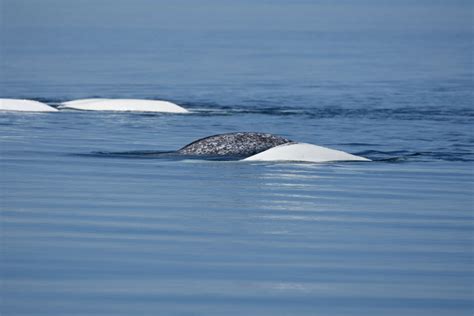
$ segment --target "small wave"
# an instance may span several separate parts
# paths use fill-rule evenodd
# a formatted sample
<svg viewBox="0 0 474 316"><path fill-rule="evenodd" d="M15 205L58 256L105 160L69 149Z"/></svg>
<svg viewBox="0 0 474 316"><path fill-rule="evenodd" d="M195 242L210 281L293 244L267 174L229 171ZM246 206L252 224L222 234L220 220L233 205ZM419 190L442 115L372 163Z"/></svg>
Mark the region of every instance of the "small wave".
<svg viewBox="0 0 474 316"><path fill-rule="evenodd" d="M339 143L336 145L345 146L352 146L359 147L357 146L364 147L374 147L381 146L380 144L362 143L353 142L351 143Z"/></svg>
<svg viewBox="0 0 474 316"><path fill-rule="evenodd" d="M471 153L462 152L464 153L455 152L457 153L450 152L414 151L415 152L404 150L392 151L365 150L355 154L369 158L373 161L380 162L396 163L403 162L426 162L438 160L439 161L456 161L469 162L474 161L474 155Z"/></svg>

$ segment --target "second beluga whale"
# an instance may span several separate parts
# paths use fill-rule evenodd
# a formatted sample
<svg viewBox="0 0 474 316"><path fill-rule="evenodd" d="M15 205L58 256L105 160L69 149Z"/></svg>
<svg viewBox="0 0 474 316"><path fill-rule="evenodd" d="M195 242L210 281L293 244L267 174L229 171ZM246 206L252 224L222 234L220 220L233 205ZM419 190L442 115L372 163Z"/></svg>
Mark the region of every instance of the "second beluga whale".
<svg viewBox="0 0 474 316"><path fill-rule="evenodd" d="M350 161L370 161L369 159L337 150L311 144L297 142L275 135L266 133L244 132L238 132L236 133L231 133L215 135L199 139L191 143L176 151L176 154L203 157L213 157L217 156L237 158L244 161L288 161L311 162Z"/></svg>
<svg viewBox="0 0 474 316"><path fill-rule="evenodd" d="M174 103L168 101L160 100L132 99L118 99L96 98L90 98L86 99L80 99L60 103L59 109L68 109L90 111L102 111L135 112L151 112L174 113L189 113L188 110Z"/></svg>

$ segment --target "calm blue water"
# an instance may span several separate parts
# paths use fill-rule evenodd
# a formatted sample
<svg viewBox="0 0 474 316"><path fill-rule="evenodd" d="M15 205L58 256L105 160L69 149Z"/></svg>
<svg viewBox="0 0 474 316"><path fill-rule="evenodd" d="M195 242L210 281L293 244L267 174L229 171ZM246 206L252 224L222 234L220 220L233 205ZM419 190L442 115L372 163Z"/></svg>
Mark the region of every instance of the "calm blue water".
<svg viewBox="0 0 474 316"><path fill-rule="evenodd" d="M0 113L1 195L1 315L451 315L473 315L473 196L474 170L472 26L463 14L473 6L462 1L411 7L410 1L381 5L365 0L362 9L343 1L343 7L316 6L306 0L289 4L245 1L228 7L212 3L180 16L181 6L168 4L154 11L165 25L140 20L148 11L120 0L114 8L103 4L93 11L88 0L68 7L52 0L44 1L45 7L23 1L4 1L4 12L20 12L19 20L3 14L0 86L1 97L30 98L54 104L71 99L93 97L154 98L171 100L193 111L190 115L64 111L56 113ZM311 164L289 163L249 163L164 159L93 154L139 150L174 150L200 137L234 131L268 132L369 157L374 162ZM76 12L89 11L83 26ZM101 24L99 15L111 11Z"/></svg>

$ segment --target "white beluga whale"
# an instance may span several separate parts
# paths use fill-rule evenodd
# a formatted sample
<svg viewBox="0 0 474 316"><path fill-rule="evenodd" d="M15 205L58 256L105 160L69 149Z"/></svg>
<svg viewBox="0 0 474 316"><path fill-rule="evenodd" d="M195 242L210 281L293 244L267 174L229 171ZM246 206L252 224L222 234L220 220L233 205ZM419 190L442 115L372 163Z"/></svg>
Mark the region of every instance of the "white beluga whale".
<svg viewBox="0 0 474 316"><path fill-rule="evenodd" d="M44 103L32 100L20 99L9 99L3 98L5 99L0 99L0 111L10 111L33 112L57 112L57 109Z"/></svg>
<svg viewBox="0 0 474 316"><path fill-rule="evenodd" d="M99 98L89 98L85 99L80 99L68 101L60 103L60 107L64 108L68 107L77 106L81 104L90 103L100 101L109 100L111 99Z"/></svg>
<svg viewBox="0 0 474 316"><path fill-rule="evenodd" d="M306 162L315 162L313 163L336 161L370 161L369 159L337 150L311 144L295 142L285 138L270 134L265 133L239 132L209 136L193 142L176 151L177 154L184 155L208 157L223 156L236 158L243 161L283 161Z"/></svg>
<svg viewBox="0 0 474 316"><path fill-rule="evenodd" d="M60 104L59 108L66 109L84 110L91 111L126 111L149 112L176 113L188 113L189 111L182 107L169 101L137 99L117 99L95 98L88 99L82 99L64 102Z"/></svg>
<svg viewBox="0 0 474 316"><path fill-rule="evenodd" d="M288 161L311 162L317 163L319 162L342 161L371 161L364 157L353 155L345 152L307 143L290 143L288 144L284 144L271 148L252 156L242 159L245 161Z"/></svg>

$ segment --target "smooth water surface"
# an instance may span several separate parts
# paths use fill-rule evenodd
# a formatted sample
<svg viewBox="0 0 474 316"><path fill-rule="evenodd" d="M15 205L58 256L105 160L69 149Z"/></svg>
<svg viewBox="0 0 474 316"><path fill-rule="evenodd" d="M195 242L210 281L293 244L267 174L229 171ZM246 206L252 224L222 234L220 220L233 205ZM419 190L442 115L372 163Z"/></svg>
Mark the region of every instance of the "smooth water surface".
<svg viewBox="0 0 474 316"><path fill-rule="evenodd" d="M187 115L67 111L52 113L0 113L1 298L0 315L466 315L473 314L473 95L472 26L466 17L472 6L468 1L402 1L394 3L364 0L361 7L345 1L334 7L327 2L295 1L221 3L205 0L201 6L183 2L121 1L82 1L68 6L52 0L37 2L3 0L2 49L1 97L30 98L53 104L77 98L96 97L153 98L175 101L193 112ZM368 157L374 162L320 164L185 160L140 155L122 156L114 152L175 150L200 137L234 131L267 132Z"/></svg>

